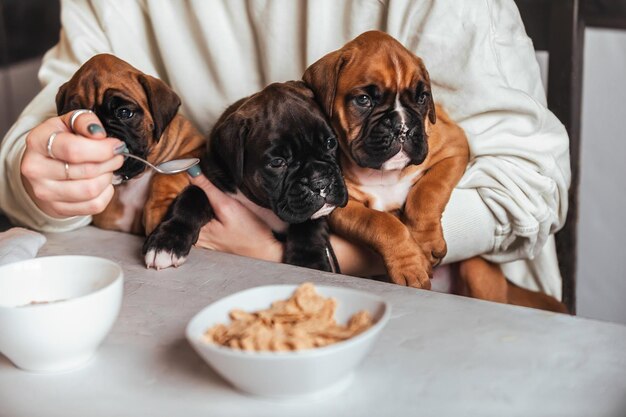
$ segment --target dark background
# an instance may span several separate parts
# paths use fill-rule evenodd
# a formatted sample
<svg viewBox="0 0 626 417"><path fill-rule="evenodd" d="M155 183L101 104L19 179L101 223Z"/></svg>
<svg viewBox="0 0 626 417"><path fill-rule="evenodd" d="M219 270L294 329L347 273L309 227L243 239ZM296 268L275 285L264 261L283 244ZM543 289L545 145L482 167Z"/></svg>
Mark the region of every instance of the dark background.
<svg viewBox="0 0 626 417"><path fill-rule="evenodd" d="M582 0L583 8L583 13L587 26L592 26L601 27L626 29L626 0Z"/></svg>
<svg viewBox="0 0 626 417"><path fill-rule="evenodd" d="M59 0L0 0L0 67L42 55L48 49L58 41L60 25L59 18Z"/></svg>

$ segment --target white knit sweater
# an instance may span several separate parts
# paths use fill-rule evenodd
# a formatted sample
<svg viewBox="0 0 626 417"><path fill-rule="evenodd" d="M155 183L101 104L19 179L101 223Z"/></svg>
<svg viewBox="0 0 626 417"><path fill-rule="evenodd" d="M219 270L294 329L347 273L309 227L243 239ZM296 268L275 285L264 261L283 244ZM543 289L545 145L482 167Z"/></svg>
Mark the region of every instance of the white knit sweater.
<svg viewBox="0 0 626 417"><path fill-rule="evenodd" d="M19 166L28 130L55 114L54 98L58 89L92 54L111 52L143 71L163 79L181 96L184 114L206 133L228 104L273 82L300 78L308 65L366 30L379 29L390 33L423 59L431 75L434 99L446 107L451 116L465 129L469 139L472 159L443 216L444 231L449 250L446 263L482 253L499 263L524 258L535 258L503 265L507 277L521 285L560 297L560 280L552 235L565 221L570 176L567 131L548 109L532 44L525 32L513 0L215 0L73 1L62 1L62 30L60 43L46 54L39 75L44 89L28 106L2 142L0 152L0 209L16 223L41 231L67 231L89 224L89 216L57 220L42 213L29 198L22 184Z"/></svg>

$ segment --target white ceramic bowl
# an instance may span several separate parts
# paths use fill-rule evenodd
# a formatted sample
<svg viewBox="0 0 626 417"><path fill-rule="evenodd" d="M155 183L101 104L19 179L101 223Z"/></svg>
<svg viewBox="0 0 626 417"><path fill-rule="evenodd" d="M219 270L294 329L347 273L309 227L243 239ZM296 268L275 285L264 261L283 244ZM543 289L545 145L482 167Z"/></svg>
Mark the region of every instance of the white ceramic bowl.
<svg viewBox="0 0 626 417"><path fill-rule="evenodd" d="M268 308L273 301L289 298L297 287L296 285L271 285L253 288L230 295L211 304L196 315L187 326L186 336L199 355L225 379L240 390L254 395L282 399L315 398L339 391L348 385L358 364L364 359L390 316L390 305L380 297L366 292L343 288L316 285L318 292L325 297L333 297L337 299L336 321L344 325L355 312L365 309L370 312L375 322L373 326L364 332L348 340L324 347L291 352L249 352L236 350L206 342L203 336L206 330L216 324L230 322L229 313L234 308L252 311Z"/></svg>
<svg viewBox="0 0 626 417"><path fill-rule="evenodd" d="M53 256L32 259L0 266L0 351L18 367L28 371L47 372L65 371L79 367L88 361L109 332L119 312L123 290L123 273L119 264L103 258L84 256Z"/></svg>

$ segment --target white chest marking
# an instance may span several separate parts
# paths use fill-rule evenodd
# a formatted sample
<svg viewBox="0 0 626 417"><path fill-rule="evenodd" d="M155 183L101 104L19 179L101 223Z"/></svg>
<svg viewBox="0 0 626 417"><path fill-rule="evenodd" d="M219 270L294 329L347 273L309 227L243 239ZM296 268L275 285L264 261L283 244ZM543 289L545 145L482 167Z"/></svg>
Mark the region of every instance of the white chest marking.
<svg viewBox="0 0 626 417"><path fill-rule="evenodd" d="M360 184L359 189L371 196L371 201L370 208L381 211L388 211L401 208L404 206L409 190L416 181L424 174L424 170L417 170L410 174L400 177L401 170L394 170L386 171L370 169L364 169L357 174L357 180Z"/></svg>
<svg viewBox="0 0 626 417"><path fill-rule="evenodd" d="M398 153L384 163L381 168L385 172L397 170L401 170L407 166L410 161L410 157L406 153L404 150L400 150Z"/></svg>
<svg viewBox="0 0 626 417"><path fill-rule="evenodd" d="M136 217L142 217L145 204L148 198L150 182L153 173L150 169L140 176L120 185L116 186L119 200L124 208L123 214L116 222L120 230L130 232Z"/></svg>
<svg viewBox="0 0 626 417"><path fill-rule="evenodd" d="M336 207L335 205L331 205L327 203L325 203L319 210L314 213L311 217L312 220L317 219L321 217L329 215ZM324 197L324 195L321 196Z"/></svg>
<svg viewBox="0 0 626 417"><path fill-rule="evenodd" d="M234 194L229 194L230 196L238 201L254 213L269 226L272 230L276 232L283 233L288 229L288 224L280 219L274 212L269 209L259 206L251 201L243 194L239 190Z"/></svg>

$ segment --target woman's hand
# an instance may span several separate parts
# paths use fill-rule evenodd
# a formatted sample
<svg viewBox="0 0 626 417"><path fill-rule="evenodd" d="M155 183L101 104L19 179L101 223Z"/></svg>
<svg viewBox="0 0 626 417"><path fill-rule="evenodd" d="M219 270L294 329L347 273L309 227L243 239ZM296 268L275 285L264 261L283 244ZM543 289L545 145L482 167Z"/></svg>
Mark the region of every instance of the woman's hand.
<svg viewBox="0 0 626 417"><path fill-rule="evenodd" d="M249 257L277 262L281 262L284 249L283 245L276 240L271 230L262 220L236 200L224 193L212 184L203 174L191 179L192 183L204 190L217 217L202 228L196 246ZM331 242L343 273L349 275L364 276L381 275L385 273L384 265L380 256L368 248L350 242L335 235L331 235Z"/></svg>
<svg viewBox="0 0 626 417"><path fill-rule="evenodd" d="M41 210L52 217L61 218L79 215L88 215L100 213L106 208L113 195L113 172L122 166L124 159L119 153L126 146L120 140L106 137L105 131L96 115L90 112L81 112L75 118L72 131L70 125L71 117L77 110L58 117L48 119L30 131L26 138L26 148L21 163L21 174L26 191Z"/></svg>
<svg viewBox="0 0 626 417"><path fill-rule="evenodd" d="M203 174L191 179L192 183L204 190L217 217L202 227L196 246L239 255L270 261L281 262L283 254L283 245L276 240L270 228L257 216L239 202L223 192L210 182Z"/></svg>

